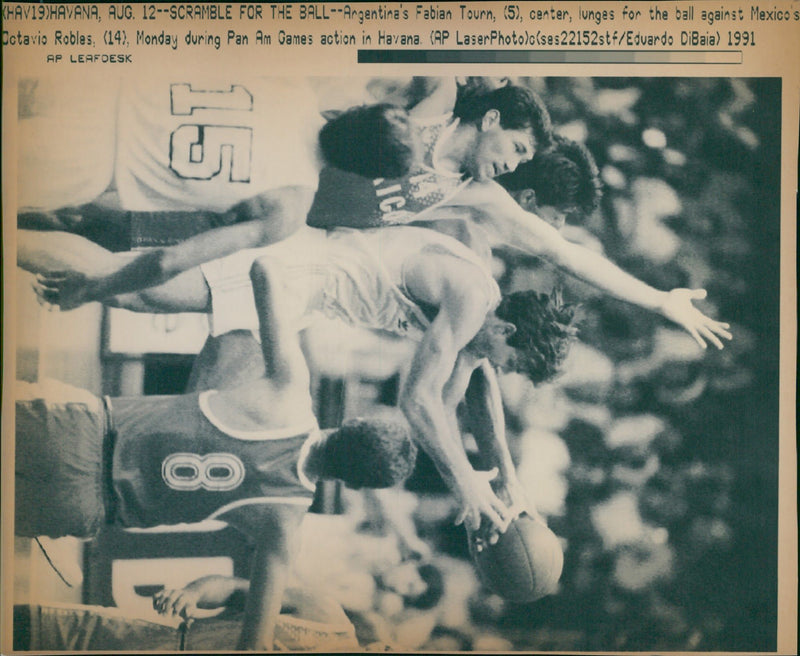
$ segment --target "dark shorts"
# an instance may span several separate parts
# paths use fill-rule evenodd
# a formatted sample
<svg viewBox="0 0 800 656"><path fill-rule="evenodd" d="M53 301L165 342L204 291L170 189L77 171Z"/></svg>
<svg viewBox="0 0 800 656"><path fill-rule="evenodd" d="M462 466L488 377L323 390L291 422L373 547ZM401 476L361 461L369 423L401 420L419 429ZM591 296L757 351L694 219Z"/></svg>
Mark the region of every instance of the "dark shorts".
<svg viewBox="0 0 800 656"><path fill-rule="evenodd" d="M42 535L57 537L69 535L86 538L94 536L106 521L107 487L105 460L112 445L107 443L107 413L103 401L83 390L55 382L46 389L38 386L18 387L16 406L15 499L15 534L27 537ZM40 391L47 397L35 397Z"/></svg>

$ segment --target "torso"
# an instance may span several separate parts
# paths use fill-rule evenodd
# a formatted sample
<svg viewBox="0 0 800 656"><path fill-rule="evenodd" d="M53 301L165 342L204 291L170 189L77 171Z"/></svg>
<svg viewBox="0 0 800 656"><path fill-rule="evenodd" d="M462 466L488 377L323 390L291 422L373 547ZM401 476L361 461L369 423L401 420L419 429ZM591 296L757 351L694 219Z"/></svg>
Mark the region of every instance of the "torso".
<svg viewBox="0 0 800 656"><path fill-rule="evenodd" d="M301 235L266 248L240 253L202 268L213 274L209 280L214 314L212 323L216 335L238 329L257 329L257 319L249 277L250 266L255 258L265 254L281 263L297 307L288 311L297 313L299 327L307 324L317 312L359 327L387 331L419 341L429 325L429 320L404 284L405 270L412 258L427 253L452 256L475 266L485 287L474 291L485 296L488 307L499 302L499 290L486 263L473 251L451 237L425 228L406 226L391 226L385 228L366 230L339 229L328 232L307 229L313 249Z"/></svg>

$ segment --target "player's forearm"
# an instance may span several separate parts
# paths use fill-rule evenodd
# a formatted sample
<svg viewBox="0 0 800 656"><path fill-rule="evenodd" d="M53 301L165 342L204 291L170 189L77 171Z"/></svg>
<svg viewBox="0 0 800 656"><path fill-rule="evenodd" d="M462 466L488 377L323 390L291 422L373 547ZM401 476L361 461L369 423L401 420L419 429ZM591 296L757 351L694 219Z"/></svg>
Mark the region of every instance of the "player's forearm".
<svg viewBox="0 0 800 656"><path fill-rule="evenodd" d="M534 255L540 256L579 279L601 290L622 300L652 311L658 311L664 299L664 294L624 271L601 254L566 240L553 228L534 215L524 212L520 215L527 218L524 222L515 214L512 220L507 224L505 241L517 248Z"/></svg>
<svg viewBox="0 0 800 656"><path fill-rule="evenodd" d="M464 486L473 470L460 441L454 438L443 402L437 400L435 395L425 394L418 390L412 390L401 399L401 407L409 423L414 430L415 438L419 445L430 457L451 490L455 491Z"/></svg>
<svg viewBox="0 0 800 656"><path fill-rule="evenodd" d="M211 260L223 257L239 250L258 246L261 242L263 229L256 221L251 223L223 227L198 235L176 245L149 250L141 253L129 263L106 276L90 279L87 284L87 300L102 300L111 296L149 288L165 283L181 273Z"/></svg>
<svg viewBox="0 0 800 656"><path fill-rule="evenodd" d="M131 261L105 276L87 279L85 295L87 301L102 300L114 296L125 294L156 285L165 280L163 273L164 248L151 251L144 252Z"/></svg>
<svg viewBox="0 0 800 656"><path fill-rule="evenodd" d="M275 545L266 546L268 553L257 554L256 558L261 560L262 566L253 568L245 610L245 615L237 649L246 650L272 651L274 647L274 632L277 619L280 612L282 596L288 579L288 553L284 553L282 549L275 549ZM257 552L266 547L261 546L256 548Z"/></svg>
<svg viewBox="0 0 800 656"><path fill-rule="evenodd" d="M497 466L503 478L507 479L515 470L506 438L505 421L502 400L494 371L488 364L479 368L471 380L466 392L465 399L472 433L481 454L493 466Z"/></svg>
<svg viewBox="0 0 800 656"><path fill-rule="evenodd" d="M554 263L578 278L622 300L654 312L660 311L666 297L666 292L660 291L624 271L602 255L578 245L567 242L568 246L555 259Z"/></svg>
<svg viewBox="0 0 800 656"><path fill-rule="evenodd" d="M195 580L186 587L195 588L200 592L197 604L198 608L207 609L213 609L233 605L238 605L246 598L250 585L248 580L236 577L216 575L212 575Z"/></svg>

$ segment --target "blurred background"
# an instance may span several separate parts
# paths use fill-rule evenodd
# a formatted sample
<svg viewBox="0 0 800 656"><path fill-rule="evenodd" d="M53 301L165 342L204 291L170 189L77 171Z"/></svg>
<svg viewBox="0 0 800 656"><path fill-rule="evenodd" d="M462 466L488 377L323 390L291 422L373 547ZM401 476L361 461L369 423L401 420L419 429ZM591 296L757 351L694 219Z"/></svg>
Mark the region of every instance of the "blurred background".
<svg viewBox="0 0 800 656"><path fill-rule="evenodd" d="M482 588L471 566L463 528L452 526L456 508L424 458L406 489L381 496L327 488L308 520L297 573L340 601L354 623L362 647L387 645L404 650L693 650L770 651L776 647L778 458L780 79L630 78L518 78L544 98L559 133L585 143L598 161L605 193L597 213L564 228L565 236L600 251L635 276L658 288L704 287L709 297L697 304L710 316L730 323L734 339L722 350L701 351L690 337L659 318L604 296L538 261L512 252L497 252L497 275L504 290L562 287L567 301L581 303L581 332L560 378L535 389L516 374L501 377L511 450L527 492L564 545L565 561L558 594L529 605L510 604ZM20 284L18 377L50 376L109 394L180 393L205 332L200 318L137 317L92 306L70 313L44 313L37 307L22 278ZM307 332L321 423L331 425L351 416L391 411L409 350L402 342L322 326ZM144 537L112 532L75 556L85 575L83 585L68 591L51 576L27 541L17 540L18 567L14 601L37 597L119 606L153 592L159 580L126 587L111 581L120 559L163 557L169 548L144 545ZM193 558L185 583L206 571L196 561L202 541L195 536L172 554ZM206 556L213 562L227 548L209 545ZM238 559L219 573L240 572ZM165 339L154 349L148 330Z"/></svg>
<svg viewBox="0 0 800 656"><path fill-rule="evenodd" d="M567 299L583 303L583 328L565 375L546 388L505 394L521 467L530 474L531 493L566 546L560 593L529 608L505 607L497 620L517 647L541 649L708 650L767 650L775 648L777 592L777 477L778 455L780 82L773 79L686 79L548 78L527 81L545 99L558 132L585 143L598 161L605 191L601 209L568 236L599 248L621 267L657 288L687 287L708 289L708 300L697 303L708 315L731 323L734 339L722 351L697 349L688 336L658 318L599 294L538 264L508 257L504 280L509 287L541 286L546 279L564 286Z"/></svg>

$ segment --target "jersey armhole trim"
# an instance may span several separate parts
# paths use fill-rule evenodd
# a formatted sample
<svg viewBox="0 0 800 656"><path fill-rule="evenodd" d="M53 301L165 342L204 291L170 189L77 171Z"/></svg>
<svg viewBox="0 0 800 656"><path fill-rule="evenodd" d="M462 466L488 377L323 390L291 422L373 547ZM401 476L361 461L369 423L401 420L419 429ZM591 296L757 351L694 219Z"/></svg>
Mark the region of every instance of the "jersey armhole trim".
<svg viewBox="0 0 800 656"><path fill-rule="evenodd" d="M206 518L206 521L211 520L220 520L222 515L233 510L250 505L288 505L309 507L314 499L308 497L290 496L286 497L261 497L248 499L244 499L230 503L218 509Z"/></svg>
<svg viewBox="0 0 800 656"><path fill-rule="evenodd" d="M216 428L227 435L236 439L256 441L286 439L310 433L318 429L316 419L312 416L305 420L294 425L283 428L256 430L245 430L232 428L220 420L212 411L209 400L212 394L216 394L218 390L207 390L200 393L198 397L198 405L205 418Z"/></svg>

